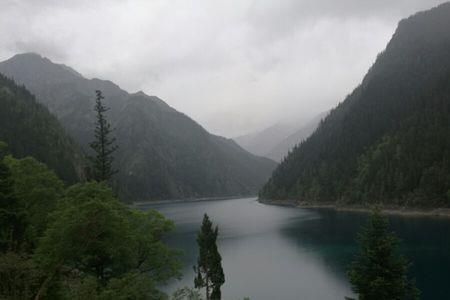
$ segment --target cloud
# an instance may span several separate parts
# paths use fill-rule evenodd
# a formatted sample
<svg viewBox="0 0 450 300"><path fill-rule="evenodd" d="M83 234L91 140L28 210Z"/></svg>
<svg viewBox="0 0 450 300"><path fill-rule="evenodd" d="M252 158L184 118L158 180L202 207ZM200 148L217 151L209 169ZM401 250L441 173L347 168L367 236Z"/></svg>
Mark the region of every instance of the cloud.
<svg viewBox="0 0 450 300"><path fill-rule="evenodd" d="M6 0L0 12L0 59L6 59L16 53L33 51L73 67L86 76L110 79L129 91L143 90L148 93L157 95L176 108L194 118L212 132L230 136L246 133L288 118L309 118L341 101L357 84L392 35L399 20L419 10L430 8L444 1L434 0L385 0L371 1L349 0L232 0L228 1L136 0L119 1L57 0L29 1Z"/></svg>

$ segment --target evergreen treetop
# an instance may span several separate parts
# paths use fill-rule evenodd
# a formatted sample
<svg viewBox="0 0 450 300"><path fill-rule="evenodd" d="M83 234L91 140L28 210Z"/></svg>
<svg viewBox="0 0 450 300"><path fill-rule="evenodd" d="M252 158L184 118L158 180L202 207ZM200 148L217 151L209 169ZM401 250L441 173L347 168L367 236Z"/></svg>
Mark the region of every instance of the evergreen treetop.
<svg viewBox="0 0 450 300"><path fill-rule="evenodd" d="M358 295L360 300L409 300L418 299L419 292L412 282L408 280L407 273L409 265L404 258L397 253L397 248L399 241L395 234L389 231L389 226L387 218L382 216L378 211L375 211L367 224L362 230L357 238L360 248L359 252L351 265L348 275L353 291Z"/></svg>
<svg viewBox="0 0 450 300"><path fill-rule="evenodd" d="M197 265L193 267L197 275L194 282L196 288L206 288L206 300L217 300L221 299L221 294L220 287L224 284L225 279L221 263L222 259L217 247L218 226L214 227L207 214L205 214L203 220L200 232L198 234L197 241L199 248L199 255Z"/></svg>
<svg viewBox="0 0 450 300"><path fill-rule="evenodd" d="M94 133L95 139L89 146L95 151L95 156L90 158L93 164L92 177L97 181L109 181L111 178L117 171L113 169L113 161L114 159L112 154L117 150L117 146L115 144L116 139L110 136L113 130L110 124L107 120L105 114L109 109L103 105L102 100L105 98L100 90L96 90L96 99L95 110L97 118L96 125Z"/></svg>

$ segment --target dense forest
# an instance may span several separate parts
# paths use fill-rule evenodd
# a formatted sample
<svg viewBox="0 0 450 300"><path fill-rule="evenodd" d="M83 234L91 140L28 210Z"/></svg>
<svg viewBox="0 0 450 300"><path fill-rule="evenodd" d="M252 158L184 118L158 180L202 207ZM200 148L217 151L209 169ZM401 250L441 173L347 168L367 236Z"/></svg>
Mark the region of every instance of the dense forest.
<svg viewBox="0 0 450 300"><path fill-rule="evenodd" d="M177 252L167 247L160 239L173 227L172 223L153 210L142 212L131 209L116 198L113 192L106 184L97 182L81 183L68 187L47 166L31 157L17 159L10 155L0 157L0 299L164 299L164 294L157 290L156 285L178 275ZM5 146L2 142L2 153L5 154Z"/></svg>
<svg viewBox="0 0 450 300"><path fill-rule="evenodd" d="M320 125L313 135L295 148L289 156L281 163L260 193L261 198L280 199L296 199L300 201L363 203L381 203L414 206L450 206L450 30L450 2L428 11L419 13L401 22L384 52L380 54L360 85L340 104L330 114Z"/></svg>
<svg viewBox="0 0 450 300"><path fill-rule="evenodd" d="M252 195L257 193L277 164L268 159L252 155L240 147L232 140L210 134L201 126L185 115L177 111L155 96L149 96L142 92L130 94L111 82L97 79L88 80L69 67L53 63L39 55L29 53L18 55L0 64L0 72L22 84L34 94L39 102L43 104L56 116L67 131L80 146L87 155L91 155L89 144L93 138L95 90L101 90L105 98L105 105L108 109L107 115L118 143L115 168L119 170L117 178L121 185L121 190L132 199L143 200L198 197Z"/></svg>
<svg viewBox="0 0 450 300"><path fill-rule="evenodd" d="M55 117L51 115L46 107L36 101L34 96L25 88L17 85L11 80L0 74L0 139L9 145L9 151L16 157L20 158L32 155L42 162L46 164L51 168L63 179L68 182L75 182L83 177L83 160L77 146L73 141L66 133Z"/></svg>

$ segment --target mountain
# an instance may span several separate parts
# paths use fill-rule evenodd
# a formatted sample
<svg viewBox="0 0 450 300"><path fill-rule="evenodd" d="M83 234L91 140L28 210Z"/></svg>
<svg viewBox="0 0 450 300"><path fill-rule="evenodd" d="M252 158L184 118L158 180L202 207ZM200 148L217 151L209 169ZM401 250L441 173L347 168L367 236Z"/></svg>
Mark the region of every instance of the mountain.
<svg viewBox="0 0 450 300"><path fill-rule="evenodd" d="M61 178L67 182L72 183L77 181L83 177L83 161L80 154L77 150L77 146L67 134L56 118L50 113L46 107L38 103L33 95L26 89L22 86L19 86L13 81L0 74L0 141L5 141L8 145L7 150L16 157L21 158L27 156L32 156L46 164L56 172Z"/></svg>
<svg viewBox="0 0 450 300"><path fill-rule="evenodd" d="M300 143L304 140L308 138L317 128L322 120L329 112L325 112L318 115L308 122L300 127L301 128L289 135L283 139L276 145L269 150L264 156L271 159L275 161L281 162L296 145Z"/></svg>
<svg viewBox="0 0 450 300"><path fill-rule="evenodd" d="M111 108L106 115L115 129L114 133L120 149L116 152L116 167L119 171L117 178L123 188L133 199L144 200L178 198L247 195L256 194L277 164L273 161L250 154L237 145L234 141L210 134L192 119L177 111L155 96L149 96L142 92L131 94L123 90L110 81L95 79L87 79L73 69L64 65L56 64L37 54L28 53L17 55L6 61L0 63L0 71L24 85L34 93L39 101L55 114L71 136L81 145L85 152L89 153L89 144L93 139L93 134L95 115L93 110L95 90L101 90L105 98L105 105Z"/></svg>
<svg viewBox="0 0 450 300"><path fill-rule="evenodd" d="M384 52L380 54L360 85L326 117L314 134L296 148L277 168L268 182L260 192L260 197L268 199L296 199L300 201L331 202L342 202L362 204L373 203L408 206L450 206L450 2L427 11L418 13L400 22L396 31Z"/></svg>
<svg viewBox="0 0 450 300"><path fill-rule="evenodd" d="M233 138L235 142L239 144L243 148L251 153L261 156L266 156L266 154L286 137L294 131L294 127L289 124L282 123L278 123L260 131L244 135Z"/></svg>
<svg viewBox="0 0 450 300"><path fill-rule="evenodd" d="M279 162L285 157L292 148L311 135L328 112L322 113L305 123L303 120L293 120L285 122L280 122L261 131L233 138L233 140L246 150L256 155L265 157L273 160Z"/></svg>

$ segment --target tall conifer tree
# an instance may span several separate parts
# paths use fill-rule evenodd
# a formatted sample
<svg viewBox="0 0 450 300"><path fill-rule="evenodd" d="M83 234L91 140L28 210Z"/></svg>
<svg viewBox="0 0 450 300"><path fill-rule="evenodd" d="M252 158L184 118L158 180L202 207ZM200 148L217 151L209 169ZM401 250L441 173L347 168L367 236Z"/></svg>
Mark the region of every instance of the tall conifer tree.
<svg viewBox="0 0 450 300"><path fill-rule="evenodd" d="M196 288L206 288L206 300L221 300L221 292L220 287L224 284L225 279L221 263L222 258L218 251L217 244L216 244L218 233L218 229L217 225L213 230L213 225L207 214L205 214L203 220L200 232L198 234L197 241L199 248L199 255L197 265L193 267L197 275L194 282Z"/></svg>
<svg viewBox="0 0 450 300"><path fill-rule="evenodd" d="M350 268L348 275L353 291L358 295L358 299L363 300L413 300L418 299L419 292L412 282L407 279L408 264L404 258L397 254L398 239L395 234L389 231L387 218L381 216L379 212L375 211L368 223L359 234L358 239L360 250Z"/></svg>
<svg viewBox="0 0 450 300"><path fill-rule="evenodd" d="M95 110L97 117L95 131L95 140L89 146L95 151L95 156L90 158L93 164L92 176L95 181L109 181L111 178L117 171L113 169L112 165L114 160L113 155L117 148L115 144L115 138L110 136L113 130L110 124L107 120L105 114L110 109L103 105L102 101L104 98L100 90L96 90L96 101Z"/></svg>

